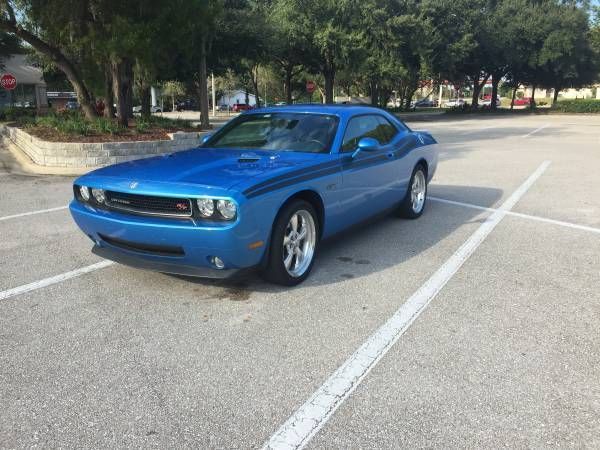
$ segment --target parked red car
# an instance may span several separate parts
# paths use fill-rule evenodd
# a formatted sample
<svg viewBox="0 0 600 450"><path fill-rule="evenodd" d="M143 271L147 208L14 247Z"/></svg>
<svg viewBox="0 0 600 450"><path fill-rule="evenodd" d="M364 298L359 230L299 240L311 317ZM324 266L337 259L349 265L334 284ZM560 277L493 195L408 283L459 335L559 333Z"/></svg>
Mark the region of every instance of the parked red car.
<svg viewBox="0 0 600 450"><path fill-rule="evenodd" d="M253 107L247 104L237 103L233 105L232 110L234 112L239 112L249 110Z"/></svg>
<svg viewBox="0 0 600 450"><path fill-rule="evenodd" d="M523 97L525 98L518 98L514 100L514 106L529 106L531 102L531 98L527 97Z"/></svg>

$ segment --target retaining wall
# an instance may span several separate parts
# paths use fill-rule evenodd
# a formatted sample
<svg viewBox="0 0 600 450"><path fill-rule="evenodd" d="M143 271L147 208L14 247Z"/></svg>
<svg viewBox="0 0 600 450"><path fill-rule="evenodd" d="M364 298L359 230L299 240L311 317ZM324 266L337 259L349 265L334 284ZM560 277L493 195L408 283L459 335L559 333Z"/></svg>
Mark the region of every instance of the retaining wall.
<svg viewBox="0 0 600 450"><path fill-rule="evenodd" d="M148 141L134 141L99 143L62 143L45 141L33 136L21 129L0 124L0 135L4 144L12 144L16 146L30 158L35 164L48 167L65 167L70 168L97 167L185 150L198 146L204 133L192 132L182 132L168 133L170 140Z"/></svg>

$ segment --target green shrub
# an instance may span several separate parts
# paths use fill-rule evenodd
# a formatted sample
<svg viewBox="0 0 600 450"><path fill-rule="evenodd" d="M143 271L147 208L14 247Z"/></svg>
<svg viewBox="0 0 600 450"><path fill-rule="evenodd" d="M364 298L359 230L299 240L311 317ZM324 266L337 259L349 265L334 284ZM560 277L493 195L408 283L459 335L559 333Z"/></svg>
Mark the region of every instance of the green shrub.
<svg viewBox="0 0 600 450"><path fill-rule="evenodd" d="M22 126L28 128L40 128L51 129L61 134L75 135L84 136L98 134L105 134L117 135L129 132L114 119L109 119L104 117L100 117L89 120L79 111L62 111L60 112L52 112L43 116L37 116L21 114L17 122ZM139 118L136 120L134 128L137 133L145 133L154 128L160 128L168 130L185 129L192 129L191 121L181 120L175 120L154 116L148 119ZM0 114L7 114L4 110L0 110ZM15 115L10 110L11 118Z"/></svg>
<svg viewBox="0 0 600 450"><path fill-rule="evenodd" d="M165 117L157 116L152 116L148 119L148 123L153 126L170 129L173 128L192 128L191 121L179 119L170 119Z"/></svg>
<svg viewBox="0 0 600 450"><path fill-rule="evenodd" d="M600 99L570 99L568 100L560 100L555 104L553 110L566 113L600 113Z"/></svg>
<svg viewBox="0 0 600 450"><path fill-rule="evenodd" d="M143 133L147 131L151 126L150 122L139 117L136 121L135 126L137 134L138 133Z"/></svg>
<svg viewBox="0 0 600 450"><path fill-rule="evenodd" d="M6 107L0 109L0 120L5 121L20 121L22 118L24 121L28 121L32 119L36 116L36 111L35 109L15 107Z"/></svg>
<svg viewBox="0 0 600 450"><path fill-rule="evenodd" d="M105 134L111 134L113 135L118 134L124 131L124 129L118 122L113 119L102 117L98 117L94 122L94 127L98 133Z"/></svg>
<svg viewBox="0 0 600 450"><path fill-rule="evenodd" d="M92 133L95 128L92 123L88 121L78 112L65 112L63 113L53 113L43 116L36 117L35 120L26 123L20 122L27 127L37 127L50 128L64 134L87 135Z"/></svg>

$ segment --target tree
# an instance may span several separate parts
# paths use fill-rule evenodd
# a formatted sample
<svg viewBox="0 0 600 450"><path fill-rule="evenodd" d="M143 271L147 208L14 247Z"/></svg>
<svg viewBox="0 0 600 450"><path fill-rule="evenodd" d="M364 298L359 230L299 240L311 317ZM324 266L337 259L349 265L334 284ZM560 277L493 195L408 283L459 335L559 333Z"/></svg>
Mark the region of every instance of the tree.
<svg viewBox="0 0 600 450"><path fill-rule="evenodd" d="M163 83L162 88L162 94L167 97L170 97L172 102L172 110L175 111L176 109L175 102L176 98L183 96L186 93L184 84L178 81L170 80L172 81L167 81Z"/></svg>
<svg viewBox="0 0 600 450"><path fill-rule="evenodd" d="M45 56L63 72L74 88L83 111L88 119L97 116L92 95L88 85L84 80L81 69L78 65L76 59L63 52L61 43L65 38L65 32L76 46L82 46L82 38L87 34L88 28L86 18L86 11L78 1L74 0L67 1L51 0L44 1L38 0L19 0L19 14L15 14L15 2L11 0L3 0L1 4L0 30L9 33L26 42L36 51ZM70 29L64 30L64 24L70 24Z"/></svg>
<svg viewBox="0 0 600 450"><path fill-rule="evenodd" d="M292 103L292 79L301 73L304 67L311 64L310 58L315 55L310 55L310 37L306 29L302 26L301 13L294 5L286 0L275 0L269 10L268 22L269 26L271 43L270 54L282 73L286 101L288 105Z"/></svg>
<svg viewBox="0 0 600 450"><path fill-rule="evenodd" d="M356 26L360 13L360 0L288 0L288 7L296 11L295 16L299 27L302 27L309 39L305 54L310 62L311 69L323 75L324 83L325 103L333 103L334 96L333 91L336 71L348 62L350 53L359 40L360 28Z"/></svg>
<svg viewBox="0 0 600 450"><path fill-rule="evenodd" d="M553 105L556 103L559 91L566 87L581 87L594 81L598 74L598 66L589 38L589 17L585 11L573 5L559 3L548 9L546 16L547 29L548 33L538 56L538 61L541 76L540 85L554 90Z"/></svg>

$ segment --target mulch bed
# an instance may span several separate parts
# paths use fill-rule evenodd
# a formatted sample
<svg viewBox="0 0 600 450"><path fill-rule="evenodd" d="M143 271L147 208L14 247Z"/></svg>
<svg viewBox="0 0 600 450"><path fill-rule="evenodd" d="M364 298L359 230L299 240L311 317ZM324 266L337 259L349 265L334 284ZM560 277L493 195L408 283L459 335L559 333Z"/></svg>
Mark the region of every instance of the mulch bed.
<svg viewBox="0 0 600 450"><path fill-rule="evenodd" d="M79 135L62 133L52 128L38 126L25 128L16 124L9 124L12 126L17 126L32 135L40 139L51 142L91 143L116 142L145 141L170 140L168 133L173 133L178 131L191 132L198 132L201 130L194 128L152 128L140 133L134 127L117 134L103 134L91 133L87 135Z"/></svg>

